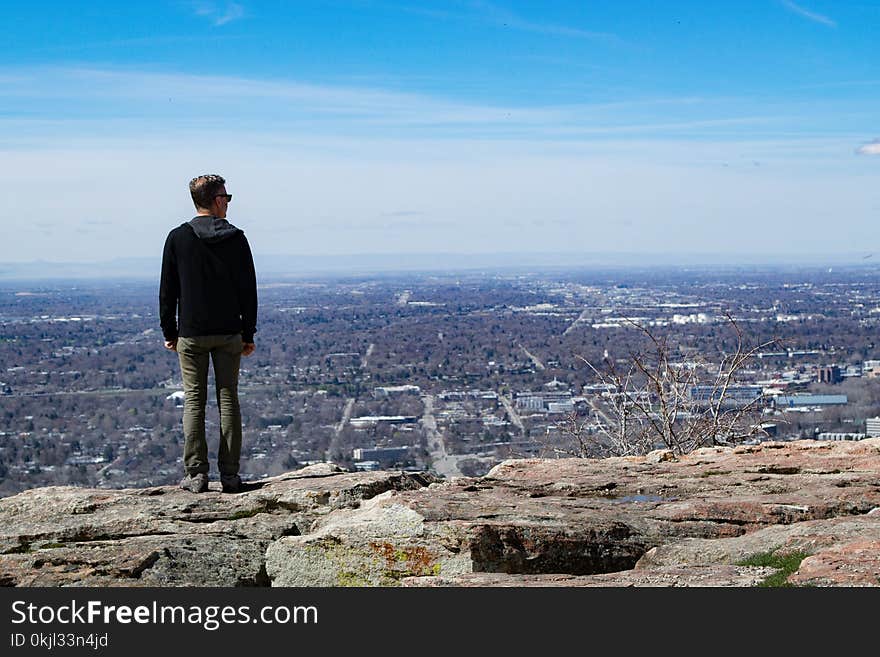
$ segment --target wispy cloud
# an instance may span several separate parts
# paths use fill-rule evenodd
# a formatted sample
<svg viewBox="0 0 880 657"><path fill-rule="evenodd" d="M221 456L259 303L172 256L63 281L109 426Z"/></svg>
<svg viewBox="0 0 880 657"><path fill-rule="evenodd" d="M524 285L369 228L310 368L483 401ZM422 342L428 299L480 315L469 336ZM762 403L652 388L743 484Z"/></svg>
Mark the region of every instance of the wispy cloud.
<svg viewBox="0 0 880 657"><path fill-rule="evenodd" d="M754 138L763 141L786 125L787 134L805 137L827 130L823 117L804 116L800 104L767 105L750 98L689 96L652 98L623 98L611 103L566 103L500 104L367 87L304 83L286 79L264 80L232 76L161 73L115 69L32 67L5 70L0 66L0 107L0 147L31 148L63 140L120 139L150 134L174 140L184 133L225 131L231 136L278 140L318 136L322 138L395 140L412 143L422 139L451 141L475 138L484 141L537 140L553 149L567 140L589 141L691 138L704 139ZM857 145L871 126L849 126L846 143ZM842 108L833 105L825 111L839 120Z"/></svg>
<svg viewBox="0 0 880 657"><path fill-rule="evenodd" d="M859 147L856 151L857 154L866 155L880 155L880 137Z"/></svg>
<svg viewBox="0 0 880 657"><path fill-rule="evenodd" d="M723 109L726 116L715 115L721 108L713 100L690 97L674 99L636 99L628 102L558 105L511 106L470 103L430 96L368 88L308 84L284 80L269 81L225 76L205 76L78 68L37 68L0 71L0 78L9 82L0 89L0 99L7 107L7 120L46 121L93 117L92 108L100 108L99 119L104 122L143 117L143 102L150 101L153 116L164 121L189 120L195 113L210 121L253 121L316 126L371 129L377 127L493 131L509 134L548 130L614 134L650 130L653 124L660 129L709 128L713 121L755 121L754 115L731 111L728 103ZM655 115L661 107L664 121Z"/></svg>
<svg viewBox="0 0 880 657"><path fill-rule="evenodd" d="M462 0L456 3L448 3L452 9L447 7L442 10L430 9L419 6L383 3L379 6L404 12L443 20L476 21L488 23L509 29L550 35L619 43L623 41L615 34L588 30L577 27L529 20L497 4L483 0Z"/></svg>
<svg viewBox="0 0 880 657"><path fill-rule="evenodd" d="M234 2L227 2L223 4L214 2L207 2L201 1L192 5L196 15L208 18L214 26L220 26L228 23L243 17L245 13L243 6Z"/></svg>
<svg viewBox="0 0 880 657"><path fill-rule="evenodd" d="M145 37L139 37L75 43L49 43L28 49L33 53L68 53L78 51L86 51L95 49L114 48L122 49L182 43L204 43L208 37L204 34L191 34L187 35L156 35ZM225 44L232 40L242 40L248 38L247 35L223 35L223 39Z"/></svg>
<svg viewBox="0 0 880 657"><path fill-rule="evenodd" d="M587 30L580 28L550 23L530 21L502 7L483 0L474 0L469 4L487 19L496 24L513 29L518 30L558 36L615 42L620 42L620 38L614 34Z"/></svg>
<svg viewBox="0 0 880 657"><path fill-rule="evenodd" d="M812 21L826 25L830 27L836 27L837 23L833 20L823 15L807 9L797 4L790 0L779 0L781 5L792 12L800 15Z"/></svg>

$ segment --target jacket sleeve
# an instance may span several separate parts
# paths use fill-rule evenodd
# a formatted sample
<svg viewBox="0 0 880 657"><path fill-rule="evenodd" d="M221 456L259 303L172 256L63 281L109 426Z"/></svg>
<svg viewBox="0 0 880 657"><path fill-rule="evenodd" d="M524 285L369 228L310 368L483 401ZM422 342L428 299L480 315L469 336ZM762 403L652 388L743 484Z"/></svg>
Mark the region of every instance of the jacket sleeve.
<svg viewBox="0 0 880 657"><path fill-rule="evenodd" d="M169 233L164 246L162 262L159 296L159 303L160 323L165 340L171 341L177 339L178 335L177 313L180 294L180 283L175 251L171 234Z"/></svg>
<svg viewBox="0 0 880 657"><path fill-rule="evenodd" d="M256 328L257 311L258 305L255 270L251 251L247 239L242 235L243 246L242 261L242 268L239 293L240 312L242 320L242 341L251 344L254 340L254 335Z"/></svg>

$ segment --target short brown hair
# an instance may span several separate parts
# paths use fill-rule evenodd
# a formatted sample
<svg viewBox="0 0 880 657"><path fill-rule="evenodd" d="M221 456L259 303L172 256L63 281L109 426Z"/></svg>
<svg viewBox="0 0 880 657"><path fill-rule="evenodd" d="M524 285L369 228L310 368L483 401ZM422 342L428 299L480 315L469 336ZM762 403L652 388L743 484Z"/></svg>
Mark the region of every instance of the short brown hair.
<svg viewBox="0 0 880 657"><path fill-rule="evenodd" d="M225 180L222 176L215 174L205 174L194 178L189 182L189 187L192 199L197 208L208 209L210 208L215 197L225 185Z"/></svg>

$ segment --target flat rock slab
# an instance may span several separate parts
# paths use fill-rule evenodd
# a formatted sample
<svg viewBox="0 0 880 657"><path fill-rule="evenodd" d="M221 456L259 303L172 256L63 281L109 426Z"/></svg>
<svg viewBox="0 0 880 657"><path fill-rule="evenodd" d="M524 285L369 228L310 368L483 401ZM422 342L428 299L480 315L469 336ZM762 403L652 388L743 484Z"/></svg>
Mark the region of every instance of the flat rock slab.
<svg viewBox="0 0 880 657"><path fill-rule="evenodd" d="M796 572L787 578L788 583L795 585L826 586L880 586L880 510L863 516L842 517L769 527L737 537L714 540L689 539L657 547L647 552L636 565L636 570L652 571L661 568L686 566L696 568L720 564L740 563L755 555L782 556L796 553L806 555Z"/></svg>
<svg viewBox="0 0 880 657"><path fill-rule="evenodd" d="M664 450L641 457L504 461L482 477L441 480L425 473L343 472L328 463L264 480L233 496L213 490L200 496L169 487L112 491L59 487L34 489L0 501L0 582L8 585L317 586L754 586L775 570L752 559L798 553L802 561L787 583L821 586L877 586L880 533L880 438L851 442L767 442L751 446L704 448L679 458Z"/></svg>
<svg viewBox="0 0 880 657"><path fill-rule="evenodd" d="M264 564L266 547L274 539L309 531L316 518L338 508L356 508L362 500L389 490L421 487L434 480L430 475L386 472L351 473L311 469L294 472L247 485L242 493L231 495L219 493L219 484L213 483L207 493L194 494L172 486L108 491L70 487L37 488L0 500L0 581L4 585L59 586L107 586L116 583L126 586L215 586L268 585Z"/></svg>
<svg viewBox="0 0 880 657"><path fill-rule="evenodd" d="M136 536L122 540L75 542L63 547L48 547L24 554L3 555L0 573L0 585L12 586L147 587L178 586L268 586L265 570L265 551L268 541L250 540L232 540L218 535L198 535L192 536L170 535L166 536Z"/></svg>
<svg viewBox="0 0 880 657"><path fill-rule="evenodd" d="M684 458L672 459L669 453L659 452L640 458L529 460L505 461L482 478L460 478L412 491L391 492L366 501L358 511L337 510L318 520L311 534L278 539L268 548L267 573L275 586L397 585L414 577L439 577L453 583L466 573L502 573L510 575L562 574L584 576L633 570L647 552L688 539L702 539L705 545L757 532L765 527L796 526L813 521L843 518L872 523L867 514L880 505L880 439L855 443L799 442L698 450ZM651 575L646 572L629 575L658 586L698 580ZM743 551L743 558L766 551L763 542ZM673 568L686 568L686 563L675 562Z"/></svg>

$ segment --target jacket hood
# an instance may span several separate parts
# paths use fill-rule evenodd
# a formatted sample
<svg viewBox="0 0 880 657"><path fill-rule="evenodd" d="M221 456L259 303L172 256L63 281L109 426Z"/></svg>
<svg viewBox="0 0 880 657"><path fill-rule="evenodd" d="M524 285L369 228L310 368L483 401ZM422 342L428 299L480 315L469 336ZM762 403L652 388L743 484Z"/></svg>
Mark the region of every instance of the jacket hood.
<svg viewBox="0 0 880 657"><path fill-rule="evenodd" d="M243 232L223 218L205 215L198 215L187 223L194 231L197 236L206 242L211 243L219 242L225 240Z"/></svg>

